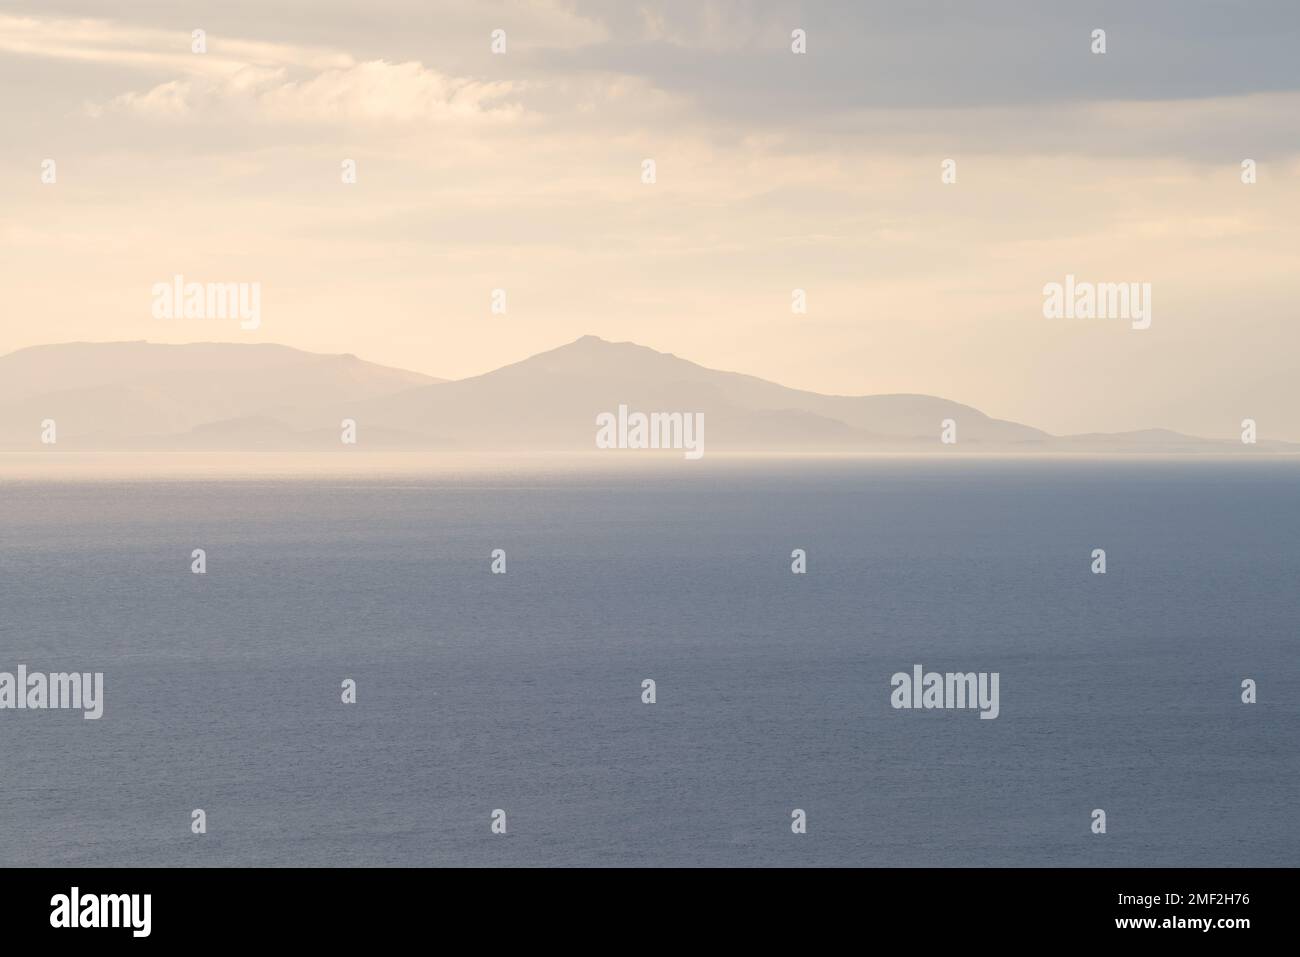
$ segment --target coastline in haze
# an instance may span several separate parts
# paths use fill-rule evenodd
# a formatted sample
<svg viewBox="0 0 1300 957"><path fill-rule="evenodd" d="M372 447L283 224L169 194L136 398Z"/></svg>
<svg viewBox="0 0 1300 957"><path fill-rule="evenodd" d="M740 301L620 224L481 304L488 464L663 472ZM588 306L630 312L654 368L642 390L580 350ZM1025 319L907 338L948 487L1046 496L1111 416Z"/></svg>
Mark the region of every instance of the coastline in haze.
<svg viewBox="0 0 1300 957"><path fill-rule="evenodd" d="M587 335L574 342L480 376L452 382L365 362L352 355L316 355L276 345L105 343L35 347L0 357L0 452L233 451L307 455L340 448L340 423L353 423L348 452L587 452L596 448L596 421L622 407L698 417L708 424L707 451L805 453L1148 453L1297 454L1300 445L1256 436L1254 424L1236 440L1209 440L1155 428L1126 433L1053 436L1032 426L990 418L977 409L946 399L920 395L830 396L788 388L747 375L710 370L680 358L629 343L613 343Z"/></svg>

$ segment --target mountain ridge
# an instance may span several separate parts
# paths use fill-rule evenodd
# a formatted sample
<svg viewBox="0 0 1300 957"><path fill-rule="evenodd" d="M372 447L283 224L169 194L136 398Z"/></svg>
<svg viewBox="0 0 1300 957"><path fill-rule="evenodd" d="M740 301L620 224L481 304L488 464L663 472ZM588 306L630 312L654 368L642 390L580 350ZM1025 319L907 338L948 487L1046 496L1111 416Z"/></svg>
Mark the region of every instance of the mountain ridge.
<svg viewBox="0 0 1300 957"><path fill-rule="evenodd" d="M313 353L274 343L219 343L81 342L33 346L0 356L0 449L40 449L41 422L55 420L59 448L240 449L244 450L337 448L344 419L356 422L359 448L371 447L474 451L594 451L595 416L624 406L635 411L701 413L708 424L707 447L712 450L758 452L1041 452L1300 451L1300 445L1262 441L1253 448L1157 429L1058 436L1032 426L988 416L974 406L918 393L831 395L792 388L751 375L715 369L635 343L588 335L475 376L450 381L363 360L354 355ZM939 437L948 419L955 423L957 443L945 446Z"/></svg>

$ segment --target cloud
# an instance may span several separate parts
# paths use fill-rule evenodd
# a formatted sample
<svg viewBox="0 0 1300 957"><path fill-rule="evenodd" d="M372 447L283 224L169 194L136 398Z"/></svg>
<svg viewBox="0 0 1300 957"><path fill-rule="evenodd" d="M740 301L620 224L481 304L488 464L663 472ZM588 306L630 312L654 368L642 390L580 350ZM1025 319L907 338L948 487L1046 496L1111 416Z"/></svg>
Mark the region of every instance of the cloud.
<svg viewBox="0 0 1300 957"><path fill-rule="evenodd" d="M88 113L98 118L108 113L127 113L152 120L169 121L200 116L205 120L224 118L288 124L452 122L479 119L504 123L523 114L520 106L503 101L515 87L506 81L485 82L447 77L414 62L393 64L382 61L365 62L296 79L285 69L266 69L249 66L221 79L171 80L145 91L124 93L103 104L88 104Z"/></svg>
<svg viewBox="0 0 1300 957"><path fill-rule="evenodd" d="M1024 0L956 4L947 0L827 0L814 4L755 3L750 0L665 0L633 6L583 0L583 9L609 20L611 41L578 49L545 51L548 65L555 70L614 70L645 77L666 90L691 92L709 116L743 121L837 115L861 109L990 108L1116 100L1161 100L1228 97L1300 89L1300 61L1292 52L1300 35L1300 7L1291 0L1097 0L1083 5ZM808 54L792 56L789 34L795 26L807 30ZM1108 54L1094 57L1088 44L1094 28L1107 29Z"/></svg>
<svg viewBox="0 0 1300 957"><path fill-rule="evenodd" d="M348 53L323 47L263 42L218 35L207 36L207 53L191 52L191 34L87 19L46 19L0 16L0 50L11 54L95 63L168 76L161 83L85 104L85 113L94 118L123 113L158 121L227 118L279 123L397 123L462 121L479 117L503 122L521 114L519 105L502 102L520 84L505 80L485 81L447 76L417 62L357 61Z"/></svg>
<svg viewBox="0 0 1300 957"><path fill-rule="evenodd" d="M416 63L391 64L374 60L343 70L329 70L302 82L285 82L256 94L261 114L266 119L294 122L361 121L412 122L422 120L448 120L483 117L503 121L520 115L520 107L501 102L514 89L512 84L504 81L488 82L446 77Z"/></svg>
<svg viewBox="0 0 1300 957"><path fill-rule="evenodd" d="M0 15L0 51L21 56L71 60L116 66L137 71L188 75L227 76L251 66L291 66L314 70L345 68L355 62L349 54L325 48L245 40L218 36L209 37L208 52L201 54L191 52L191 31L125 25L98 19L39 18Z"/></svg>

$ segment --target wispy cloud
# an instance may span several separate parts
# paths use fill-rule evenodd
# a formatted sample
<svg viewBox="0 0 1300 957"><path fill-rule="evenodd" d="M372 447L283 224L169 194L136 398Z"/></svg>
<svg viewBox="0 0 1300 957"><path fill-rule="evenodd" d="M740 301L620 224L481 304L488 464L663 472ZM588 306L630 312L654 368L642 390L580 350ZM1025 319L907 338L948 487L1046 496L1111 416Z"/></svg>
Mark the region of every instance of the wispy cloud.
<svg viewBox="0 0 1300 957"><path fill-rule="evenodd" d="M500 122L520 116L522 108L504 100L516 86L505 81L488 82L446 77L417 63L394 64L373 60L341 69L332 69L295 80L286 69L267 69L250 66L221 79L203 78L167 81L142 92L129 91L103 103L88 103L87 110L95 118L111 112L125 112L155 120L234 118L280 123L408 123L428 120L443 122L482 118Z"/></svg>
<svg viewBox="0 0 1300 957"><path fill-rule="evenodd" d="M324 48L247 40L234 37L213 37L207 53L192 54L190 32L126 25L102 19L85 19L22 17L0 14L0 52L26 56L106 64L139 71L186 75L227 76L252 66L295 67L318 71L347 68L355 62L349 54Z"/></svg>
<svg viewBox="0 0 1300 957"><path fill-rule="evenodd" d="M109 65L144 73L164 73L171 78L147 87L87 102L86 112L97 118L117 111L166 122L219 113L280 123L449 121L483 117L499 122L520 115L521 107L503 101L519 84L447 76L418 62L358 61L344 51L319 47L269 43L224 36L207 38L205 53L191 52L189 34L141 27L126 27L102 20L37 19L0 16L0 52Z"/></svg>

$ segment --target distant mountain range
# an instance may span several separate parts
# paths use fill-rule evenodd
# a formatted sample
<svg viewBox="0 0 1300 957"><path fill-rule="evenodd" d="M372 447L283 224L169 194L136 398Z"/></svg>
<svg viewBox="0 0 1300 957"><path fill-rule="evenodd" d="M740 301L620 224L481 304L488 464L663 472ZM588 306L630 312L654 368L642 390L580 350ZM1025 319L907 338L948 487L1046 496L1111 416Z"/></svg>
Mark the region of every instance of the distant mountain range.
<svg viewBox="0 0 1300 957"><path fill-rule="evenodd" d="M595 451L596 415L626 406L632 411L704 413L706 451L803 452L1192 452L1300 452L1300 444L1262 441L1255 445L1203 439L1158 429L1121 433L1054 436L1031 426L990 418L973 407L926 395L833 396L793 389L751 376L714 370L642 346L587 337L480 376L450 381L366 362L351 355L319 355L270 344L79 343L33 347L0 357L0 450L41 450L41 422L55 420L58 450L178 450L297 451L339 449L342 420L356 421L358 448L469 451ZM956 445L941 444L942 422L956 423Z"/></svg>

